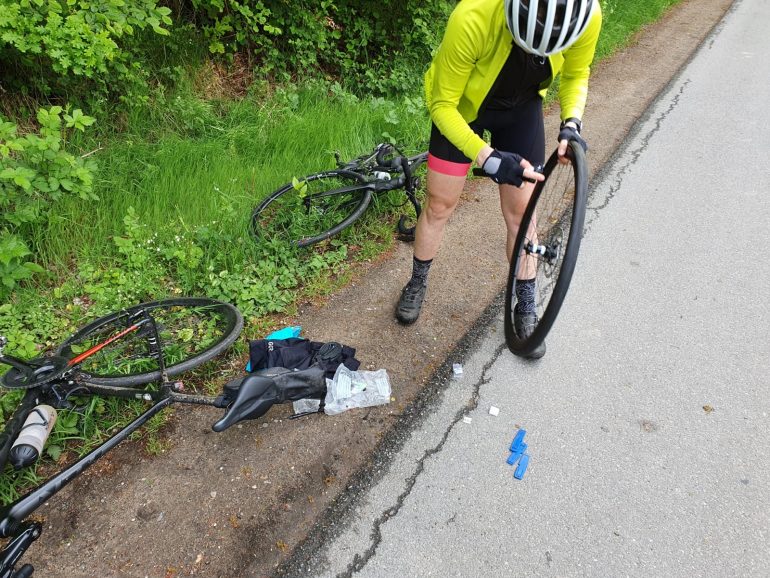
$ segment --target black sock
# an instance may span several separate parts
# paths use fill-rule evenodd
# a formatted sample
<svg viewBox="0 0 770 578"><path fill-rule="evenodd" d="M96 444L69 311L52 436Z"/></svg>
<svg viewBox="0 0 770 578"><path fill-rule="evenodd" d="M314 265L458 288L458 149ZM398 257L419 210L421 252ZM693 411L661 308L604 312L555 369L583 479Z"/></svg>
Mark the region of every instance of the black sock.
<svg viewBox="0 0 770 578"><path fill-rule="evenodd" d="M514 311L520 314L536 313L535 294L536 291L535 278L527 280L521 280L517 279L515 283L515 290L517 302Z"/></svg>
<svg viewBox="0 0 770 578"><path fill-rule="evenodd" d="M409 282L411 284L427 284L427 279L430 267L432 263L433 259L425 260L421 260L416 257L413 257L413 269L412 276Z"/></svg>

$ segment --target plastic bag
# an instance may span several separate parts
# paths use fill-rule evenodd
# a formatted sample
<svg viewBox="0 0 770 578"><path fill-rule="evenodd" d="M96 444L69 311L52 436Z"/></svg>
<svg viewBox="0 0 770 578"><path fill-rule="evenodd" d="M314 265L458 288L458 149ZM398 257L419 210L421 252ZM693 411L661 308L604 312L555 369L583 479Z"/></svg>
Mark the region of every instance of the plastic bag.
<svg viewBox="0 0 770 578"><path fill-rule="evenodd" d="M293 410L295 415L300 414L318 412L320 405L321 399L304 398L299 400L293 401Z"/></svg>
<svg viewBox="0 0 770 578"><path fill-rule="evenodd" d="M327 389L324 412L329 415L336 415L349 409L382 405L390 402L391 388L388 376L385 369L374 371L352 371L340 363L333 379L327 379Z"/></svg>

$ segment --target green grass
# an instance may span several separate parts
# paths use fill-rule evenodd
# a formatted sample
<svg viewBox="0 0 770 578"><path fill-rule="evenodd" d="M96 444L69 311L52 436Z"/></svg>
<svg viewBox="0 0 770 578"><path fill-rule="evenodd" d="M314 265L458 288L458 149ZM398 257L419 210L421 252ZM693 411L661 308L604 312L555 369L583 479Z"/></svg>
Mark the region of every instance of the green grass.
<svg viewBox="0 0 770 578"><path fill-rule="evenodd" d="M601 0L603 15L603 25L596 52L596 60L600 60L627 46L635 34L645 25L658 20L667 9L681 1L679 0Z"/></svg>
<svg viewBox="0 0 770 578"><path fill-rule="evenodd" d="M142 223L154 231L170 230L186 233L205 225L216 231L230 231L245 235L249 213L264 195L296 176L334 167L333 150L339 150L346 159L365 152L384 139L383 133L397 135L400 141L415 146L425 139L426 118L421 109L406 112L398 103L337 97L317 86L301 90L277 92L265 101L254 97L231 103L204 103L189 93L172 99L160 125L136 119L128 134L118 136L98 155L99 175L96 189L101 201L87 204L76 198L57 205L56 216L39 242L47 264L56 267L66 266L74 253L79 258L98 260L109 256L109 238L123 232L123 219L131 206ZM229 250L228 262L231 266L250 257L250 246ZM157 120L157 115L148 115L148 121ZM190 127L191 135L185 135L185 127ZM192 117L201 121L198 126L192 122Z"/></svg>

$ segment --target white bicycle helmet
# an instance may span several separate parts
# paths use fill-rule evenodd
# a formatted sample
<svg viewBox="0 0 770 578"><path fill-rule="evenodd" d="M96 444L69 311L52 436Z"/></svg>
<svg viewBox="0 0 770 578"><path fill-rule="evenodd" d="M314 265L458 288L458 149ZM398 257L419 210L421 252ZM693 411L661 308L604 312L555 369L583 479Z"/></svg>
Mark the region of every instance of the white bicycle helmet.
<svg viewBox="0 0 770 578"><path fill-rule="evenodd" d="M597 0L504 0L504 9L508 26L517 45L527 52L544 57L563 50L575 42L585 29L593 13Z"/></svg>

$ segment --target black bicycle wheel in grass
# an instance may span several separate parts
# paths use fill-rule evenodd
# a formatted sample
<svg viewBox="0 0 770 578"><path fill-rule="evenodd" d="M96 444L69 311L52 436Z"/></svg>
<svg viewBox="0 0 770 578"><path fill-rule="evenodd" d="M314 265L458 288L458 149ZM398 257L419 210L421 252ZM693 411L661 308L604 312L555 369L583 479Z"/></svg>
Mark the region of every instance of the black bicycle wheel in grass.
<svg viewBox="0 0 770 578"><path fill-rule="evenodd" d="M253 212L251 218L251 233L259 240L279 239L302 248L317 243L338 233L358 219L366 209L371 199L373 186L360 174L345 170L335 170L311 175L300 181L284 185L264 199Z"/></svg>
<svg viewBox="0 0 770 578"><path fill-rule="evenodd" d="M211 360L230 346L237 338L243 327L242 315L235 306L207 298L176 298L140 304L102 317L90 323L65 341L55 353L76 363L79 371L85 374L87 383L111 386L135 386L159 380L161 373L157 352L159 348L153 344L153 332L141 311L147 311L158 329L165 367L169 376L178 375ZM81 354L121 333L126 333L82 360L77 359Z"/></svg>
<svg viewBox="0 0 770 578"><path fill-rule="evenodd" d="M584 150L575 142L571 140L569 153L572 163L565 165L559 164L555 151L544 167L545 180L537 184L524 214L514 246L509 272L505 301L505 316L504 323L506 343L513 353L524 356L530 354L544 341L558 314L567 292L575 267L584 225L587 197L588 172ZM528 338L521 339L514 330L513 315L516 302L515 289L515 279L535 279L535 302L538 321Z"/></svg>

